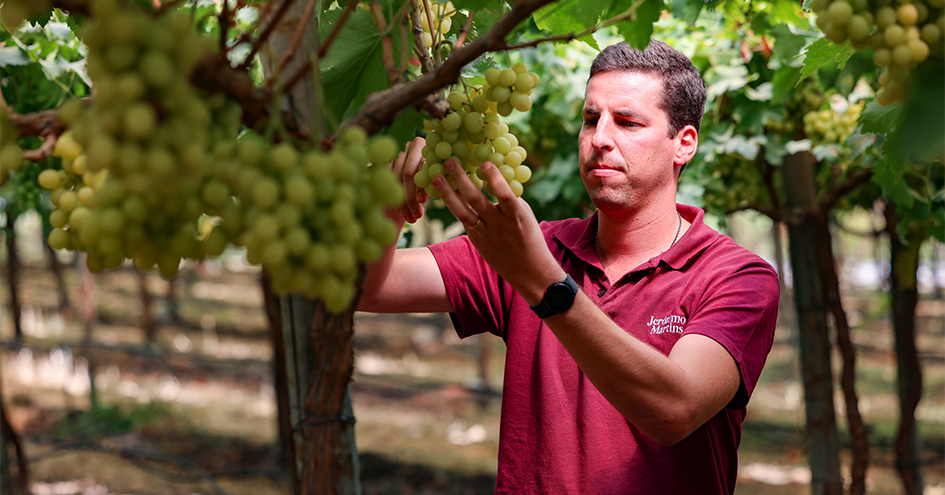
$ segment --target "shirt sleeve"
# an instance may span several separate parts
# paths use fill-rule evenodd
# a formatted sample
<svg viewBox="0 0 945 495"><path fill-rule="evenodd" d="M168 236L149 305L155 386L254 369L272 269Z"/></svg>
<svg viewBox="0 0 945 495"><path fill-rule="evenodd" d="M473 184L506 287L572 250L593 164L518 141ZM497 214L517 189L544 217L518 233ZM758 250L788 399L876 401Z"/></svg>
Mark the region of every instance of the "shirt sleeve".
<svg viewBox="0 0 945 495"><path fill-rule="evenodd" d="M773 341L776 325L780 288L776 273L764 260L756 259L723 270L710 280L696 310L690 320L685 333L696 333L710 337L725 347L737 364L741 377L741 384L735 396L727 407L738 409L746 406L760 375Z"/></svg>
<svg viewBox="0 0 945 495"><path fill-rule="evenodd" d="M450 315L459 338L487 332L503 336L508 313L506 294L511 290L496 272L484 261L467 236L463 235L448 241L428 246L438 265L453 311Z"/></svg>

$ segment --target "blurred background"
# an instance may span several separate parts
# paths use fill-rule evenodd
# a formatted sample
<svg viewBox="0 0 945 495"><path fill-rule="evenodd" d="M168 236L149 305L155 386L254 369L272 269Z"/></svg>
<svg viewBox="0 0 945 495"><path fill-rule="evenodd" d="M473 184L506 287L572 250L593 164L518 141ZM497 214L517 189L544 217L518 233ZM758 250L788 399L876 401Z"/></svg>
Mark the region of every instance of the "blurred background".
<svg viewBox="0 0 945 495"><path fill-rule="evenodd" d="M258 269L245 264L241 251L228 252L217 260L184 265L178 277L168 282L153 272L142 275L128 267L93 275L80 268L76 254L46 249L38 216L25 216L16 221L16 268L6 250L0 258L3 266L0 379L6 411L26 458L33 494L177 493L289 494L289 473L280 454L271 342ZM352 391L364 493L491 493L494 484L504 348L500 339L490 336L458 340L446 315L381 315L355 314L356 365ZM858 356L857 388L873 451L867 478L870 493L901 493L892 454L898 418L892 336L888 315L888 263L875 239L841 235L843 296ZM802 389L800 382L793 309L786 298L774 346L749 407L740 452L739 493L809 494ZM916 412L928 495L943 493L943 433L945 429L945 271L942 244L931 244L924 253L920 273L917 340L926 389ZM742 213L728 218L723 230L762 256L772 259L771 223L758 215ZM457 233L436 221L417 223L412 232L433 241ZM8 276L15 270L17 281L15 309ZM842 417L843 400L837 393L838 416ZM19 329L14 326L14 312L19 311Z"/></svg>

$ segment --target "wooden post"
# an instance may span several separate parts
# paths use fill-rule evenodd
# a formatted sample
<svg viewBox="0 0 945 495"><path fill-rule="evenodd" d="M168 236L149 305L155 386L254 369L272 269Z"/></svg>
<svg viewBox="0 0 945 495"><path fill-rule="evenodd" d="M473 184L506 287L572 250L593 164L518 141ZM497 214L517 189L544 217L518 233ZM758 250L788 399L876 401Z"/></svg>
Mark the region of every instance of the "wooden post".
<svg viewBox="0 0 945 495"><path fill-rule="evenodd" d="M293 469L295 473L295 493L315 495L359 495L361 491L359 467L354 438L354 419L348 387L353 371L353 308L342 315L331 314L317 301L295 295L280 298L285 375L292 429ZM304 64L316 63L311 76L295 85L283 98L278 109L294 116L299 126L315 139L325 136L321 97L320 71L314 58L319 50L316 18L302 19L307 2L292 2L261 53L267 78L277 71L283 54L289 51L297 26L306 25L293 57L281 74L291 74Z"/></svg>
<svg viewBox="0 0 945 495"><path fill-rule="evenodd" d="M821 285L820 266L821 247L829 233L826 215L818 211L816 199L813 172L815 161L810 153L802 152L785 157L783 167L783 181L785 204L792 216L801 220L788 223L790 254L798 322L801 368L804 388L808 455L812 475L811 490L812 495L841 495L843 491L840 473L839 448L833 393L833 382L831 366L831 349L826 315L827 301Z"/></svg>
<svg viewBox="0 0 945 495"><path fill-rule="evenodd" d="M926 237L923 229L912 229L907 235L906 244L901 240L896 228L898 223L894 204L888 204L886 208L887 230L890 237L891 292L891 306L897 368L897 382L900 417L895 447L896 467L903 485L903 493L907 495L921 495L924 490L917 423L915 412L922 395L923 379L916 343L915 311L918 302L917 273L919 258L919 250Z"/></svg>

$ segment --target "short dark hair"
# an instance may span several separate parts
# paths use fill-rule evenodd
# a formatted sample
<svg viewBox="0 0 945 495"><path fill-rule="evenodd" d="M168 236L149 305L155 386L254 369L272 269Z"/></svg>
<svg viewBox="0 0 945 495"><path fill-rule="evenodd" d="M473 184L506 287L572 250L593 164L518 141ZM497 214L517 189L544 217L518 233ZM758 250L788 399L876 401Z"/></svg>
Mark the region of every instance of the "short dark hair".
<svg viewBox="0 0 945 495"><path fill-rule="evenodd" d="M602 72L623 71L658 75L663 80L663 93L660 107L666 112L669 118L671 138L687 125L691 125L699 132L706 99L706 88L699 72L688 58L662 41L651 40L643 52L624 42L609 46L600 52L591 66L590 77Z"/></svg>

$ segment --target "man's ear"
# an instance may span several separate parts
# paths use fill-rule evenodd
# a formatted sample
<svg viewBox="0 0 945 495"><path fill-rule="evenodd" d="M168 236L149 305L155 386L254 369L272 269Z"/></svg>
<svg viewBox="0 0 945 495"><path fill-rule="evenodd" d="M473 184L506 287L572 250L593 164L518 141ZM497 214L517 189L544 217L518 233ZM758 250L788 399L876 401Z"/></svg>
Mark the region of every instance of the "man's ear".
<svg viewBox="0 0 945 495"><path fill-rule="evenodd" d="M674 164L681 167L690 161L694 156L696 152L698 144L698 133L692 125L687 125L677 133L676 138L677 146Z"/></svg>

